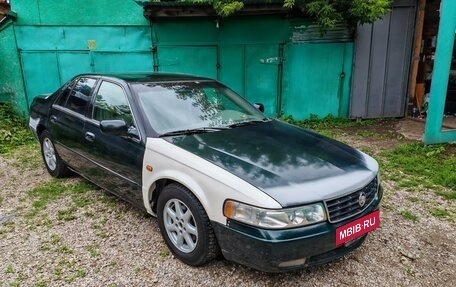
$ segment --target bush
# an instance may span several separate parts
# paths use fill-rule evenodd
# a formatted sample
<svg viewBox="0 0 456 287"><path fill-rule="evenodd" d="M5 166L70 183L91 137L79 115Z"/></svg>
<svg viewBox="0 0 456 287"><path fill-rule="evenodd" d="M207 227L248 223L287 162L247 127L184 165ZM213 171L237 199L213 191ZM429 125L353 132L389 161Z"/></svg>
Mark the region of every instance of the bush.
<svg viewBox="0 0 456 287"><path fill-rule="evenodd" d="M19 115L14 108L9 102L5 104L0 104L0 154L5 153L19 146L27 144L33 142L34 138L31 132L29 131L27 121L24 117Z"/></svg>

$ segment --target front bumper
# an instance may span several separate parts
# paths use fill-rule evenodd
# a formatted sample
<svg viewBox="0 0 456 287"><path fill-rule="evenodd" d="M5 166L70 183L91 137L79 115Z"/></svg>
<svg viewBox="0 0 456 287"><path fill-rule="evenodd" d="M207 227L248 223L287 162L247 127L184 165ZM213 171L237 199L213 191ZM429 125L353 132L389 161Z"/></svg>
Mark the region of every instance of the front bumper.
<svg viewBox="0 0 456 287"><path fill-rule="evenodd" d="M233 261L253 268L261 271L270 272L281 272L310 266L323 264L340 257L356 249L364 242L366 235L361 236L349 243L344 244L340 246L336 246L335 239L335 233L337 228L354 220L364 216L378 209L382 194L382 189L380 186L377 199L364 211L360 214L347 220L333 224L328 222L324 222L308 226L284 230L268 230L250 226L231 220L225 225L213 222L213 226L220 247L224 256L228 260Z"/></svg>

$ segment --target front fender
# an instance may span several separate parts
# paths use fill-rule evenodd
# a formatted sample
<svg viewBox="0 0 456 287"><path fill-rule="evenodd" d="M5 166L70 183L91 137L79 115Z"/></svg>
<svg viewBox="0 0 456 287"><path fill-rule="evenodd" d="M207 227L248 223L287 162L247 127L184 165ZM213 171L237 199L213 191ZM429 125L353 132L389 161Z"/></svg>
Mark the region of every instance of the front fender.
<svg viewBox="0 0 456 287"><path fill-rule="evenodd" d="M146 210L153 215L155 215L152 210L151 201L152 196L156 189L156 182L161 179L168 179L179 183L187 187L198 199L203 206L210 220L216 221L225 224L227 219L223 216L223 204L226 199L234 199L249 204L266 208L282 208L279 203L259 189L227 171L195 155L160 138L149 138L146 143L146 149L144 157L142 179L143 177L143 200Z"/></svg>

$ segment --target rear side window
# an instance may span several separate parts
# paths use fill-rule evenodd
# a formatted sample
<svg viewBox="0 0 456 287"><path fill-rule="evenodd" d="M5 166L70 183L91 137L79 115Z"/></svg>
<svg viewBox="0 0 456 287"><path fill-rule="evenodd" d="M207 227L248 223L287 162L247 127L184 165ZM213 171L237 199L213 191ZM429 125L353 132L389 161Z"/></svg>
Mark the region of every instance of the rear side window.
<svg viewBox="0 0 456 287"><path fill-rule="evenodd" d="M78 80L73 88L73 89L65 91L62 98L62 102L63 106L78 113L83 114L85 113L86 108L90 101L91 93L95 85L96 80L92 78L85 78L83 77ZM65 97L67 98L65 102ZM64 94L67 93L67 95Z"/></svg>

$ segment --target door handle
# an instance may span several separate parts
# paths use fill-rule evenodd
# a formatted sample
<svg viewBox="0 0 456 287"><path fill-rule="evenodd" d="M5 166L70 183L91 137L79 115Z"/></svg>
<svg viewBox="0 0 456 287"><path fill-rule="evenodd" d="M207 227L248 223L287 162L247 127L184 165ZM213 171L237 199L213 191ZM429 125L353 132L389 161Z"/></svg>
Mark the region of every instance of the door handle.
<svg viewBox="0 0 456 287"><path fill-rule="evenodd" d="M85 135L85 139L90 142L93 142L95 140L95 136L94 134L90 132L86 132Z"/></svg>
<svg viewBox="0 0 456 287"><path fill-rule="evenodd" d="M57 121L57 116L53 115L50 116L50 121L54 123Z"/></svg>

